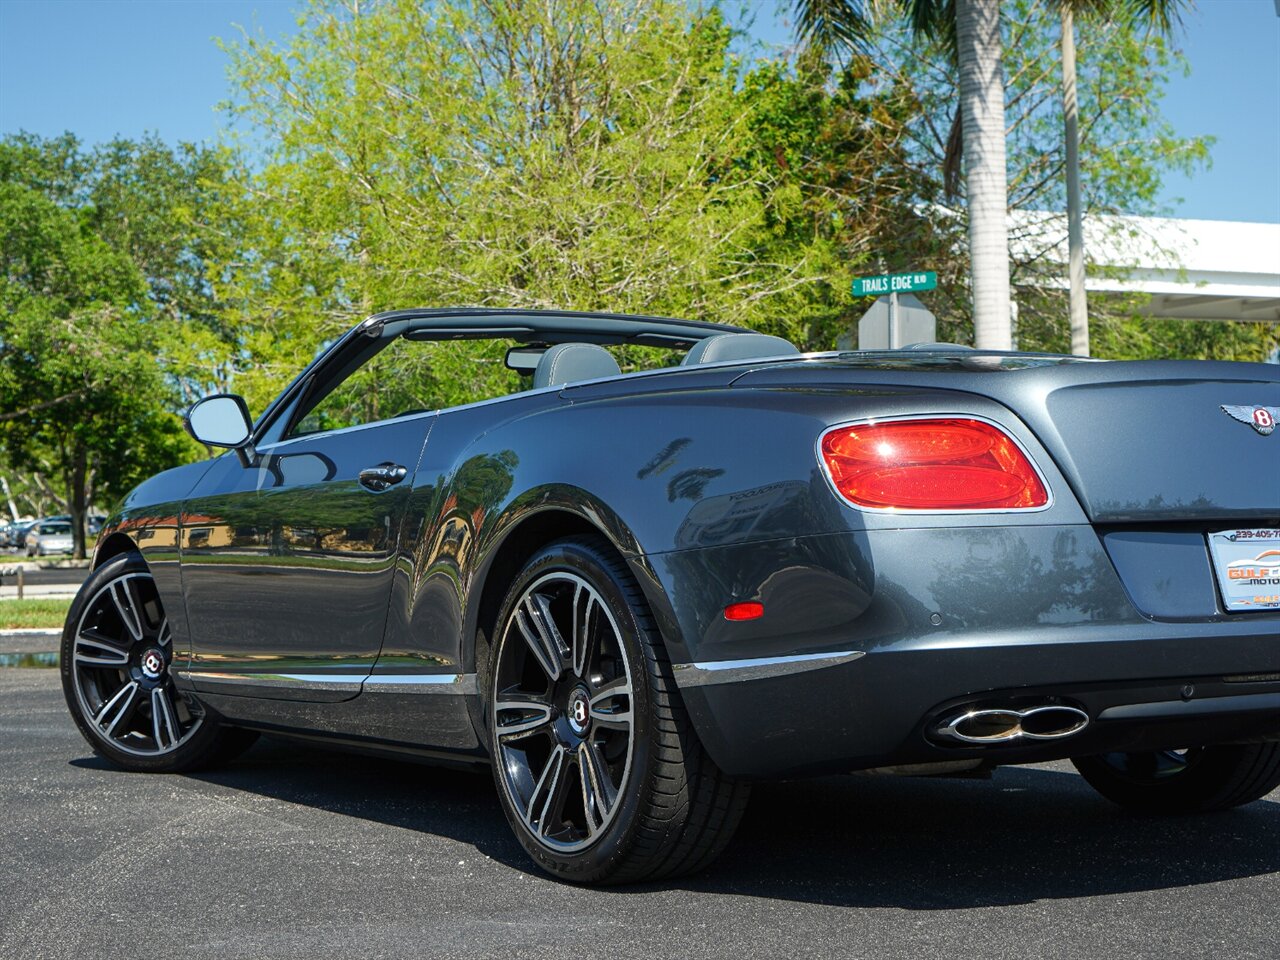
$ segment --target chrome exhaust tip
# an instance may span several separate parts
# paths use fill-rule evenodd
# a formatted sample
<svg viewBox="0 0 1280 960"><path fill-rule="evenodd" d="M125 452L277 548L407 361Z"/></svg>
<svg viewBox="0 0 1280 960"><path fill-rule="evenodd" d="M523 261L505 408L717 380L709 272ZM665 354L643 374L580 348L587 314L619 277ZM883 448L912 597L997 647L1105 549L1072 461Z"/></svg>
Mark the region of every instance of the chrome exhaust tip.
<svg viewBox="0 0 1280 960"><path fill-rule="evenodd" d="M1061 739L1081 732L1090 722L1088 714L1075 707L1053 704L1021 709L997 708L970 710L954 717L933 730L936 735L964 743L983 745L1010 743L1021 740L1044 741Z"/></svg>

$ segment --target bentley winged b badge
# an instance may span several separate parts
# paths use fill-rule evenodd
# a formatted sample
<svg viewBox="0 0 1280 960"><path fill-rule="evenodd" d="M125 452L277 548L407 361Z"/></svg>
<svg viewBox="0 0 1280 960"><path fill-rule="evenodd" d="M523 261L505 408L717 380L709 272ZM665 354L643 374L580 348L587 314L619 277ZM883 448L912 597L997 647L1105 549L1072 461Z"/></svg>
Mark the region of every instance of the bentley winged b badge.
<svg viewBox="0 0 1280 960"><path fill-rule="evenodd" d="M1275 429L1277 420L1280 416L1280 407L1237 405L1221 405L1221 410L1233 418L1251 426L1260 434L1264 436L1270 435Z"/></svg>

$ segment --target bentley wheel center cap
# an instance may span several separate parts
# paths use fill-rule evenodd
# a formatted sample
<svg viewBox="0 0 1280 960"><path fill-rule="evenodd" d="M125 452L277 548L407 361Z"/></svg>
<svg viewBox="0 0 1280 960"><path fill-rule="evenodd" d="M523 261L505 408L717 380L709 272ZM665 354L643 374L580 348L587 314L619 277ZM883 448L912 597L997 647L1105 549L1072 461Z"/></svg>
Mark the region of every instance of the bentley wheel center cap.
<svg viewBox="0 0 1280 960"><path fill-rule="evenodd" d="M144 653L141 659L140 665L143 675L148 679L153 680L159 678L163 672L165 664L162 654L158 650L152 649Z"/></svg>
<svg viewBox="0 0 1280 960"><path fill-rule="evenodd" d="M585 733L589 724L590 713L589 700L585 691L578 689L573 692L568 700L567 718L571 728L579 737Z"/></svg>

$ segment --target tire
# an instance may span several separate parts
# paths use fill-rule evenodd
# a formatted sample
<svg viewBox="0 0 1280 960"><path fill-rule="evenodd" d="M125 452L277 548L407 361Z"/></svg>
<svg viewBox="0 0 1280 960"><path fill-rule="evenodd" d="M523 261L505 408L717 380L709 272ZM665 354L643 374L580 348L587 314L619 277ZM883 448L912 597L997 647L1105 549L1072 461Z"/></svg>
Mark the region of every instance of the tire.
<svg viewBox="0 0 1280 960"><path fill-rule="evenodd" d="M640 589L625 564L601 538L577 537L549 544L534 555L515 578L501 609L483 690L493 772L504 812L521 844L539 867L557 878L576 883L617 884L661 879L695 872L710 864L730 840L745 807L750 787L721 773L700 744L674 685L670 663Z"/></svg>
<svg viewBox="0 0 1280 960"><path fill-rule="evenodd" d="M164 611L146 562L137 554L126 553L107 561L88 577L71 604L60 647L60 671L65 699L77 727L95 753L122 769L145 772L179 772L212 766L232 759L256 741L257 733L222 725L194 699L177 691L170 672L173 643Z"/></svg>
<svg viewBox="0 0 1280 960"><path fill-rule="evenodd" d="M1165 751L1130 754L1115 753L1073 759L1074 765L1089 784L1108 800L1135 812L1164 815L1193 814L1224 810L1259 800L1280 785L1280 742L1209 746L1181 751Z"/></svg>

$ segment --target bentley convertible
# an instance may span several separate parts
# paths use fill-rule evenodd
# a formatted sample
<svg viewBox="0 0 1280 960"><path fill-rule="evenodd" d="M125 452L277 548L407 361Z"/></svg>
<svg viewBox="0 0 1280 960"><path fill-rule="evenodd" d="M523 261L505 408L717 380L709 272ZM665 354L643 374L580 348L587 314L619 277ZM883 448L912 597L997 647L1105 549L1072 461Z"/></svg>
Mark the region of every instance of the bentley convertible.
<svg viewBox="0 0 1280 960"><path fill-rule="evenodd" d="M390 311L362 322L323 351L254 421L238 396L209 396L188 411L189 432L222 455L160 474L136 488L106 525L63 635L61 669L68 708L92 749L127 770L179 771L230 759L262 731L449 763L489 765L510 827L538 866L568 881L621 883L670 877L706 866L730 840L753 780L850 771L981 775L997 766L1068 758L1104 797L1140 812L1193 814L1256 801L1280 784L1280 381L1272 365L1212 362L1106 362L928 344L891 351L801 354L787 341L727 326L662 318L488 309Z"/></svg>

